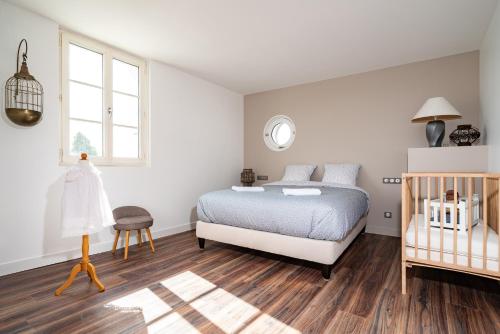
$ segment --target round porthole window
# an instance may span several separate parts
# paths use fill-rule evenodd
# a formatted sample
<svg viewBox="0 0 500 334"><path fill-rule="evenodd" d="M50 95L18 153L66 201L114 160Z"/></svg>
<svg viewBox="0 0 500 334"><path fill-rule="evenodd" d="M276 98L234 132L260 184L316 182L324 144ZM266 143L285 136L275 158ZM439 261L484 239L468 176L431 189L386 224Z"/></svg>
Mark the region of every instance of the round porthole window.
<svg viewBox="0 0 500 334"><path fill-rule="evenodd" d="M271 118L266 124L264 128L264 140L269 149L276 151L281 151L285 150L291 146L295 138L296 131L295 126L292 120L288 117L283 115L278 115Z"/></svg>

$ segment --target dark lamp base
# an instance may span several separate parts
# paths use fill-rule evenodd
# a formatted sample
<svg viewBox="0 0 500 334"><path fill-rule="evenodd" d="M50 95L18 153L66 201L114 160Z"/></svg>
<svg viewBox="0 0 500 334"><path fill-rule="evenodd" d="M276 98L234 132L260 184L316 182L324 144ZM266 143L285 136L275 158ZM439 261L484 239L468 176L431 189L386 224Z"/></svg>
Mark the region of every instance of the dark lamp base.
<svg viewBox="0 0 500 334"><path fill-rule="evenodd" d="M440 120L435 120L427 123L426 130L426 135L429 145L429 147L441 147L445 132L445 125L444 121Z"/></svg>

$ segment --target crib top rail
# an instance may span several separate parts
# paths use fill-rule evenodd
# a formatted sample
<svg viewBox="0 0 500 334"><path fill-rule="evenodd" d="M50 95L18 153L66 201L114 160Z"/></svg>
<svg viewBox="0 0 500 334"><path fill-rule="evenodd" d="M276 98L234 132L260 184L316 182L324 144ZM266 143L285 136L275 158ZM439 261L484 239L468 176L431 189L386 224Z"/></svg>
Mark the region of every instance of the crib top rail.
<svg viewBox="0 0 500 334"><path fill-rule="evenodd" d="M408 173L403 173L402 176L405 177L457 177L461 177L468 178L466 177L483 178L495 178L500 179L500 173L478 172L410 172Z"/></svg>

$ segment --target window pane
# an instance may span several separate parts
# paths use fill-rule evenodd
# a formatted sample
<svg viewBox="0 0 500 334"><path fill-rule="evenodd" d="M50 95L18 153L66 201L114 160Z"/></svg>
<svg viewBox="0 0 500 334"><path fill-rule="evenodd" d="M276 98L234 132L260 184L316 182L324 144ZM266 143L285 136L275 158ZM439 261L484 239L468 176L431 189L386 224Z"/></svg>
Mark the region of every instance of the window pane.
<svg viewBox="0 0 500 334"><path fill-rule="evenodd" d="M123 125L137 127L139 126L139 119L138 98L123 94L114 92L113 95L113 123L119 125Z"/></svg>
<svg viewBox="0 0 500 334"><path fill-rule="evenodd" d="M139 158L139 142L138 129L134 128L124 127L115 125L113 128L113 156L123 158Z"/></svg>
<svg viewBox="0 0 500 334"><path fill-rule="evenodd" d="M102 55L84 48L77 46L73 44L69 44L69 76L70 80L75 80L102 87L102 71L103 67L102 62Z"/></svg>
<svg viewBox="0 0 500 334"><path fill-rule="evenodd" d="M69 98L70 118L76 118L101 122L102 120L102 89L80 84L75 82L70 82L69 89L70 96Z"/></svg>
<svg viewBox="0 0 500 334"><path fill-rule="evenodd" d="M291 136L291 129L289 125L285 123L278 123L273 129L271 134L272 138L276 144L281 145L282 145L286 144L289 140Z"/></svg>
<svg viewBox="0 0 500 334"><path fill-rule="evenodd" d="M113 58L113 91L117 91L133 95L138 96L139 80L139 76L138 67L121 61Z"/></svg>
<svg viewBox="0 0 500 334"><path fill-rule="evenodd" d="M91 156L102 156L102 124L100 123L74 120L70 120L70 149L72 155L78 155L82 152L86 152Z"/></svg>

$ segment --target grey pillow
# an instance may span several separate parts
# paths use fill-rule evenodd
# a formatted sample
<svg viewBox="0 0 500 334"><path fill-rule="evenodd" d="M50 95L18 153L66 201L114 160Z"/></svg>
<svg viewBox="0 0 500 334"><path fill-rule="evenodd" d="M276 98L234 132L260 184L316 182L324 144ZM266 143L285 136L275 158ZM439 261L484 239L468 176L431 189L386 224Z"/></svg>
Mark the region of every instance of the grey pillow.
<svg viewBox="0 0 500 334"><path fill-rule="evenodd" d="M288 165L287 167L286 165L285 173L282 179L282 181L290 181L294 182L309 181L313 172L315 171L316 165Z"/></svg>
<svg viewBox="0 0 500 334"><path fill-rule="evenodd" d="M343 164L325 164L325 169L323 178L321 182L330 183L335 183L342 184L351 185L355 186L359 170L361 166L358 164L341 163Z"/></svg>

